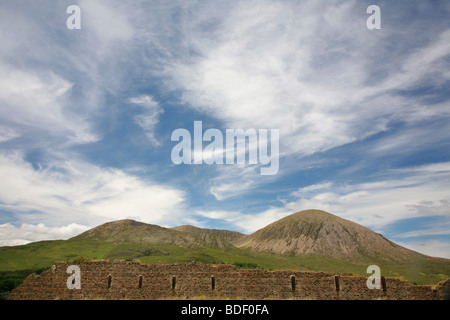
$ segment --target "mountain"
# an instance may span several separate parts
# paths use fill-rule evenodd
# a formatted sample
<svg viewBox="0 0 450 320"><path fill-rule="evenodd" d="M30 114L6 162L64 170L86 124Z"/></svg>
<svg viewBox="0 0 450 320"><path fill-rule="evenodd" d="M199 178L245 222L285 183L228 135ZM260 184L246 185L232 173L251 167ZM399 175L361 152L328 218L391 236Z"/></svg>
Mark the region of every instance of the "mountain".
<svg viewBox="0 0 450 320"><path fill-rule="evenodd" d="M222 248L231 246L228 240L238 237L243 234L225 230L220 230L202 229L191 226L183 226L172 228L166 228L156 225L143 223L128 219L106 223L85 232L71 239L87 239L105 242L122 243L131 243L142 244L150 246L165 246L172 245L187 248L197 249L206 248Z"/></svg>
<svg viewBox="0 0 450 320"><path fill-rule="evenodd" d="M361 225L320 210L305 210L288 216L269 225L257 231L245 238L241 238L235 244L235 246L248 248L254 251L288 255L297 255L302 254L315 255L340 259L358 259L371 257L379 260L405 262L413 261L424 256L418 253L400 246L388 240L381 235Z"/></svg>
<svg viewBox="0 0 450 320"><path fill-rule="evenodd" d="M139 222L128 219L105 223L67 240L41 241L25 245L9 247L0 247L0 291L9 290L20 283L26 275L32 272L37 273L50 267L56 260L77 263L84 259L117 259L134 260L149 264L196 263L213 264L233 264L240 268L259 268L277 270L323 271L333 273L349 273L365 277L368 266L374 264L379 265L385 277L398 277L417 284L435 284L450 277L450 259L430 257L405 248L388 240L381 235L361 225L320 210L307 210L292 214L248 235L233 231L201 228L187 225L171 228Z"/></svg>
<svg viewBox="0 0 450 320"><path fill-rule="evenodd" d="M234 244L248 237L248 235L243 234L239 232L226 230L214 229L199 228L194 226L188 225L179 226L170 229L199 236L201 239L207 240L212 237L212 238L219 239L226 242L230 244Z"/></svg>

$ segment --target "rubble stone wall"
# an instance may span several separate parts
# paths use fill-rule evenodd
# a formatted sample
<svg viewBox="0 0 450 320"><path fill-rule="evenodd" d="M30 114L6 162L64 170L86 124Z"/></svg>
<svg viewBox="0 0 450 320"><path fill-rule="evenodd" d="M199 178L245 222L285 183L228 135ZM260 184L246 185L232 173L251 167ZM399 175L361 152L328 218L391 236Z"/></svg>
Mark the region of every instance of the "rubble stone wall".
<svg viewBox="0 0 450 320"><path fill-rule="evenodd" d="M66 280L72 275L66 272L70 263L58 262L50 269L43 272L39 275L29 275L22 284L11 292L9 299L29 300L60 299L166 299L177 297L194 298L200 296L212 297L258 299L270 298L279 299L315 299L319 300L338 299L365 300L376 299L409 300L438 300L448 298L450 287L450 279L435 286L412 285L405 281L393 278L382 278L383 285L381 289L368 289L366 284L367 278L362 277L335 275L321 272L271 271L256 269L238 269L231 265L208 265L192 264L170 265L147 265L136 262L118 261L86 261L79 264L81 285L81 289L68 289Z"/></svg>

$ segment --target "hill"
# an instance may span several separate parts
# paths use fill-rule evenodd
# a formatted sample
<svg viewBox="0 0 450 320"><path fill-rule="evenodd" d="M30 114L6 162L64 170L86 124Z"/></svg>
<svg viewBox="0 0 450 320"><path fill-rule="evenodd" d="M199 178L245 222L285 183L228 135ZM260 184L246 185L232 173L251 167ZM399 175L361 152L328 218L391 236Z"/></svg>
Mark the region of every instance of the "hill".
<svg viewBox="0 0 450 320"><path fill-rule="evenodd" d="M315 255L340 259L360 259L373 258L390 262L410 262L426 256L400 246L388 240L381 235L361 225L320 210L307 210L290 215L267 226L244 238L240 238L235 244L239 247L245 247L255 251L266 252L278 254L297 255L302 254Z"/></svg>
<svg viewBox="0 0 450 320"><path fill-rule="evenodd" d="M431 257L406 249L386 239L381 235L363 226L320 210L306 210L285 217L249 235L242 234L234 231L198 228L193 226L183 226L168 228L127 219L106 223L67 240L42 241L19 246L7 247L0 247L0 290L9 290L18 285L25 276L32 272L38 273L52 265L55 261L76 262L85 259L121 259L150 264L196 263L209 264L233 264L241 268L261 268L271 270L323 271L333 273L343 273L366 276L367 265L375 264L380 267L384 276L401 278L415 284L435 284L450 277L450 260Z"/></svg>
<svg viewBox="0 0 450 320"><path fill-rule="evenodd" d="M184 225L172 228L171 229L179 231L186 233L197 235L205 239L212 237L223 240L229 243L234 244L249 236L235 231L215 229L198 228L194 226L188 225Z"/></svg>
<svg viewBox="0 0 450 320"><path fill-rule="evenodd" d="M203 232L199 230L209 230L188 226L173 228L166 228L155 225L143 223L128 219L110 222L89 230L71 239L85 239L106 242L112 242L117 244L124 243L132 243L150 246L177 246L185 248L199 249L206 248L223 248L231 245L227 240L226 233L216 233L211 230ZM189 232L185 232L190 228L193 228ZM233 234L230 230L226 232Z"/></svg>

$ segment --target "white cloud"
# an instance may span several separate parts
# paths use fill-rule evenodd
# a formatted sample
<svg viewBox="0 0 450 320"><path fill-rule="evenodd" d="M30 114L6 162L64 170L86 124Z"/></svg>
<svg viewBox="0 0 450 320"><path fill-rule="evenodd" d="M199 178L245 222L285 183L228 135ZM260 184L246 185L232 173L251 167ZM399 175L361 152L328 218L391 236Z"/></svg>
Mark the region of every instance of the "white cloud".
<svg viewBox="0 0 450 320"><path fill-rule="evenodd" d="M143 222L156 223L164 223L176 221L183 211L184 192L176 189L145 181L116 169L100 168L88 163L77 160L71 160L55 161L45 166L35 170L30 163L26 162L20 153L0 153L0 208L13 214L20 220L30 223L37 221L44 223L60 224L74 222L88 224L97 223L125 218L132 216L138 216Z"/></svg>
<svg viewBox="0 0 450 320"><path fill-rule="evenodd" d="M255 214L246 214L242 212L236 211L228 211L202 210L196 211L196 214L207 218L214 219L223 220L233 225L235 225L238 230L247 233L251 233L263 227L292 213L285 208L280 208L272 207L262 212Z"/></svg>
<svg viewBox="0 0 450 320"><path fill-rule="evenodd" d="M195 212L198 215L212 219L222 219L228 221L230 221L230 219L235 219L238 215L239 217L240 213L235 211L211 211L199 210Z"/></svg>
<svg viewBox="0 0 450 320"><path fill-rule="evenodd" d="M222 219L233 224L239 229L248 232L253 232L262 227L292 213L309 209L321 209L371 228L380 232L391 223L404 219L428 216L450 216L449 204L450 196L448 192L450 188L450 163L446 162L396 170L391 170L389 178L375 182L355 184L341 184L327 181L302 188L291 193L290 200L282 200L283 206L279 207L272 207L264 211L251 214L221 211L217 212L202 211L201 215L214 219ZM429 235L441 234L441 231L436 231L436 227L428 229Z"/></svg>
<svg viewBox="0 0 450 320"><path fill-rule="evenodd" d="M30 153L30 144L20 142L13 146L14 151L0 151L0 207L13 216L15 221L29 223L43 223L47 226L64 225L75 222L92 226L106 221L130 217L152 223L173 223L181 215L185 195L183 191L136 177L114 168L102 168L80 159L80 155L69 148L75 144L100 141L97 121L115 112L114 106L105 103L105 97L110 94L116 96L120 89L128 89L134 85L128 83L129 73L136 65L135 21L128 19L135 16L134 4L127 4L117 1L80 1L82 21L81 30L73 31L65 30L65 4L54 4L49 7L31 4L27 8L11 5L6 8L0 27L7 35L4 46L0 49L0 112L3 116L0 125L0 143L20 136L27 141L32 141L32 150L42 154L41 163L32 164L25 159ZM144 128L150 140L157 144L151 128L155 125L162 110L148 95L132 98L145 111L135 119ZM2 240L22 242L27 240L11 233L11 238ZM47 234L57 236L51 229ZM41 229L36 227L37 238ZM149 33L141 33L145 38ZM56 27L62 21L61 28Z"/></svg>
<svg viewBox="0 0 450 320"><path fill-rule="evenodd" d="M223 200L225 199L239 194L247 189L248 189L249 183L247 183L243 185L241 184L221 184L217 186L212 186L210 189L210 193L218 200Z"/></svg>
<svg viewBox="0 0 450 320"><path fill-rule="evenodd" d="M155 131L156 127L159 122L159 116L165 111L151 96L145 95L134 97L129 99L129 102L140 106L143 108L143 112L135 117L135 121L144 131L146 135L149 140L153 145L157 146L162 145L155 136Z"/></svg>
<svg viewBox="0 0 450 320"><path fill-rule="evenodd" d="M325 182L301 188L291 193L290 200L281 200L283 205L279 207L272 207L264 211L253 213L230 211L210 211L206 210L195 212L200 215L212 219L223 220L235 226L237 230L247 233L251 233L295 212L310 209L317 209L324 210L341 217L368 227L377 232L381 232L395 222L405 219L434 216L449 217L450 189L450 163L446 162L396 170L392 170L389 178L375 182L355 184L341 184L330 182ZM397 243L410 249L432 256L450 258L450 248L448 241L435 239L424 239L420 237L448 236L448 222L419 226L413 230L396 234L391 232Z"/></svg>
<svg viewBox="0 0 450 320"><path fill-rule="evenodd" d="M242 229L246 231L244 232L250 233L260 229L286 216L296 212L284 207L284 208L271 207L271 208L257 214L243 214L235 219L233 222Z"/></svg>
<svg viewBox="0 0 450 320"><path fill-rule="evenodd" d="M16 131L10 128L2 126L0 126L0 143L16 138L20 136Z"/></svg>
<svg viewBox="0 0 450 320"><path fill-rule="evenodd" d="M220 21L222 29L207 34L198 32L194 15L190 33L186 31L188 39L199 52L199 56L172 64L167 68L177 86L184 91L184 100L193 108L223 120L228 127L243 128L279 128L283 154L297 153L307 155L349 143L386 130L388 122L430 117L438 113L449 115L449 110L443 106L433 106L434 110L419 102L414 103L408 98L395 95L392 90L409 88L425 77L441 82L446 76L442 66L450 53L449 32L445 31L419 50L400 55L391 54L386 59L393 64L400 64L400 68L392 68L384 78L375 83L369 81L379 67L370 60L378 48L387 46L392 30L376 34L367 32L365 25L361 26L360 12L356 2L348 2L331 5L327 2L275 3L271 1L241 1Z"/></svg>
<svg viewBox="0 0 450 320"><path fill-rule="evenodd" d="M219 167L216 173L216 177L211 180L210 183L209 191L217 200L221 201L247 192L256 187L258 181L259 171L255 166L248 166L244 169L242 165L224 165Z"/></svg>
<svg viewBox="0 0 450 320"><path fill-rule="evenodd" d="M334 183L325 183L300 189L292 194L296 199L288 203L285 207L300 209L318 208L328 210L332 213L364 225L380 229L389 224L398 220L422 216L439 215L448 215L450 212L446 204L450 197L447 191L450 187L450 163L440 163L413 168L405 168L398 170L391 170L389 178L375 182L363 183L350 185Z"/></svg>
<svg viewBox="0 0 450 320"><path fill-rule="evenodd" d="M397 237L395 238L413 238L427 236L437 236L450 235L450 230L448 222L447 224L430 227L426 229L423 229L406 232L395 236Z"/></svg>
<svg viewBox="0 0 450 320"><path fill-rule="evenodd" d="M70 140L80 143L92 142L98 140L98 137L90 131L88 124L80 117L67 111L65 107L67 95L72 88L73 84L61 77L50 71L37 72L20 70L20 69L5 65L0 63L0 71L3 75L0 81L0 112L9 116L2 121L6 121L10 127L3 129L16 136L22 131L28 128L34 128L57 136L63 134Z"/></svg>
<svg viewBox="0 0 450 320"><path fill-rule="evenodd" d="M415 251L423 253L434 257L438 257L450 259L450 243L445 241L433 240L419 240L415 241L404 241L396 242L400 245Z"/></svg>
<svg viewBox="0 0 450 320"><path fill-rule="evenodd" d="M303 187L293 192L292 193L293 196L297 196L297 197L306 193L318 190L330 189L332 187L332 183L330 182L323 182L325 183L321 183L307 186L308 187Z"/></svg>
<svg viewBox="0 0 450 320"><path fill-rule="evenodd" d="M424 201L418 204L410 205L411 209L424 215L437 216L449 216L450 218L450 201L448 200L439 200L436 204L432 201Z"/></svg>
<svg viewBox="0 0 450 320"><path fill-rule="evenodd" d="M417 50L405 58L404 62L400 66L400 72L389 78L382 86L387 89L392 88L406 88L415 83L423 81L424 76L434 74L434 77L427 79L436 82L441 81L449 76L441 72L447 68L447 64L443 58L447 57L450 53L450 30L445 30L440 34L439 34L436 40L430 44Z"/></svg>
<svg viewBox="0 0 450 320"><path fill-rule="evenodd" d="M263 185L268 182L273 181L279 178L278 174L262 176L261 173L261 168L268 166L264 165L236 165L221 165L217 166L214 177L208 181L209 191L216 199L221 201L230 198L248 193Z"/></svg>
<svg viewBox="0 0 450 320"><path fill-rule="evenodd" d="M65 240L81 233L88 229L86 226L74 223L59 227L49 227L41 223L36 225L28 224L24 223L18 227L8 223L0 225L0 246L13 246L27 244L27 243L45 240L51 240L60 239Z"/></svg>
<svg viewBox="0 0 450 320"><path fill-rule="evenodd" d="M426 79L427 84L441 85L450 78L446 59L450 52L450 32L418 34L417 29L395 30L386 23L380 33L368 32L365 27L364 11L357 1L307 1L297 2L247 1L203 3L193 2L131 2L83 0L79 2L82 12L82 30L68 33L62 18L41 4L30 4L26 9L10 5L0 21L3 38L0 54L0 111L3 116L0 125L0 143L24 136L47 142L49 133L63 140L46 152L64 152L68 142L83 143L97 141L101 138L95 130L97 118L115 112L105 101L106 96L124 101L122 94L136 95L135 82L127 80L133 74L142 80L165 75L167 88L179 90L190 107L219 119L229 128L280 128L281 156L296 153L302 156L329 149L387 130L391 121L403 121L413 124L432 118L444 119L450 115L447 103L426 105L419 99L396 95L395 89L410 90ZM19 154L0 153L0 207L23 221L55 220L66 225L74 219L80 223L133 216L148 222L169 224L179 217L185 196L180 190L159 185L110 168L100 168L83 161L63 156L35 169ZM200 213L215 219L224 219L249 232L301 209L320 208L367 225L381 226L405 217L449 213L440 201L448 199L448 171L444 163L438 173L432 166L400 172L378 183L348 185L326 182L299 189L279 208L270 208L256 214L217 211ZM220 166L206 188L219 200L224 200L256 188L285 174L283 166L276 177L261 177L254 167ZM414 128L381 140L372 152L383 153L445 141L448 129L441 126L437 131L426 128ZM160 144L154 132L163 109L150 95L140 95L128 100L142 108L135 120L155 146ZM285 164L298 169L306 162ZM408 41L396 44L399 34ZM61 30L57 29L58 21L62 21ZM151 87L144 83L139 89ZM415 43L410 48L403 43Z"/></svg>
<svg viewBox="0 0 450 320"><path fill-rule="evenodd" d="M9 116L3 118L1 124L26 138L32 138L52 145L53 148L64 147L72 143L84 143L95 142L101 139L97 120L105 114L115 113L114 107L105 104L105 97L109 94L116 94L124 85L123 79L128 76L129 69L134 67L132 51L136 48L134 24L128 20L135 12L134 4L124 4L118 1L93 1L79 1L81 12L81 30L70 31L66 29L65 21L66 15L64 3L54 3L48 6L40 4L31 4L24 6L11 4L6 7L0 25L0 29L6 36L4 45L0 50L0 112ZM123 67L128 62L128 68Z"/></svg>
<svg viewBox="0 0 450 320"><path fill-rule="evenodd" d="M84 0L79 2L82 13L82 28L85 28L94 31L96 35L96 39L104 46L115 43L117 41L127 41L132 39L134 35L134 29L128 18L127 13L120 10L125 9L122 4L117 2L94 0ZM106 50L108 48L102 48L102 50Z"/></svg>

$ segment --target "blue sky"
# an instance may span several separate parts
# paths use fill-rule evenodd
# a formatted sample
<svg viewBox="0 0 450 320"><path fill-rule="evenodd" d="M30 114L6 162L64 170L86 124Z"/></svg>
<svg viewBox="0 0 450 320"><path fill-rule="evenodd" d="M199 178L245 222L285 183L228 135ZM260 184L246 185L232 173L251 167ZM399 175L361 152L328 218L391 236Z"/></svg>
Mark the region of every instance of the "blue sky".
<svg viewBox="0 0 450 320"><path fill-rule="evenodd" d="M321 209L371 228L397 243L426 254L450 258L450 18L450 3L443 1L201 1L20 1L2 1L0 10L0 245L13 245L46 239L66 239L96 225L113 220L128 218L169 227L186 224L210 228L223 228L249 233L294 212L312 208ZM275 176L260 175L260 165L174 165L171 160L172 132L182 127L192 132L195 120L202 121L204 129L280 129L279 171ZM81 30L68 30L66 8L74 3L81 8ZM374 4L381 8L381 30L368 30L366 7Z"/></svg>

